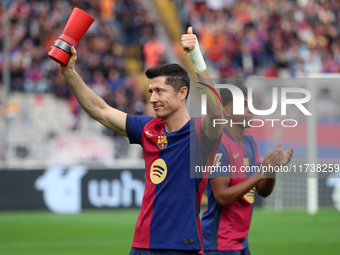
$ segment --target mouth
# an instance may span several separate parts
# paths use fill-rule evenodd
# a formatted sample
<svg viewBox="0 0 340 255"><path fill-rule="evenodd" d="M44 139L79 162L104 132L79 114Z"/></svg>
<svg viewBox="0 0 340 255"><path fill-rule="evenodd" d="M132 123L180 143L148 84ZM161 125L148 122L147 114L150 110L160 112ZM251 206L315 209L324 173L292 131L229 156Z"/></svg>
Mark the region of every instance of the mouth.
<svg viewBox="0 0 340 255"><path fill-rule="evenodd" d="M159 105L154 105L153 108L156 112L158 110L163 106Z"/></svg>

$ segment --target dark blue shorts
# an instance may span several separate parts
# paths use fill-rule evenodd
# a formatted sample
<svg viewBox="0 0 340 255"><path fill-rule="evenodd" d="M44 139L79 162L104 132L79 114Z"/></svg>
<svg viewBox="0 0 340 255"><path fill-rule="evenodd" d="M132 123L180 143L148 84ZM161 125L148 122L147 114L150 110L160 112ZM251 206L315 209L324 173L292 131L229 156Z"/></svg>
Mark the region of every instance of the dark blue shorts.
<svg viewBox="0 0 340 255"><path fill-rule="evenodd" d="M200 254L196 251L192 251L178 250L168 250L150 249L145 249L135 248L131 248L129 255L185 255Z"/></svg>
<svg viewBox="0 0 340 255"><path fill-rule="evenodd" d="M250 255L250 252L248 247L243 250L238 250L222 251L204 251L204 255Z"/></svg>

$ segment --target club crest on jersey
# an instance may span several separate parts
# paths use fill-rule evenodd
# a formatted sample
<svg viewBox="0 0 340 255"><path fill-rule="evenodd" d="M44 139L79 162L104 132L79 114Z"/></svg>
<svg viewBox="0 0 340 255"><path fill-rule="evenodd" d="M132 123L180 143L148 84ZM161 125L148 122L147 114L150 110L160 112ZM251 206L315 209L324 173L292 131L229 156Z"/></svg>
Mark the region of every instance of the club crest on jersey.
<svg viewBox="0 0 340 255"><path fill-rule="evenodd" d="M168 144L167 140L167 136L163 135L162 135L158 136L158 138L157 145L159 149L163 149L167 148Z"/></svg>
<svg viewBox="0 0 340 255"><path fill-rule="evenodd" d="M245 166L249 166L249 158L243 158L243 165Z"/></svg>

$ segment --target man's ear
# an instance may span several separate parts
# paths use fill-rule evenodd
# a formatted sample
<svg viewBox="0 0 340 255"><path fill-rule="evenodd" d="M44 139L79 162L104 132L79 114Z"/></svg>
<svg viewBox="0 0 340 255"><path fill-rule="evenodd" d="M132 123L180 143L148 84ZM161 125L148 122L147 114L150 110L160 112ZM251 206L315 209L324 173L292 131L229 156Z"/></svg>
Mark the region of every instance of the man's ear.
<svg viewBox="0 0 340 255"><path fill-rule="evenodd" d="M230 103L227 103L229 104L223 106L223 113L225 117L230 118L232 117L233 111L233 105L231 101Z"/></svg>
<svg viewBox="0 0 340 255"><path fill-rule="evenodd" d="M178 92L180 96L181 101L182 100L185 100L186 96L188 92L188 88L185 86L183 86Z"/></svg>

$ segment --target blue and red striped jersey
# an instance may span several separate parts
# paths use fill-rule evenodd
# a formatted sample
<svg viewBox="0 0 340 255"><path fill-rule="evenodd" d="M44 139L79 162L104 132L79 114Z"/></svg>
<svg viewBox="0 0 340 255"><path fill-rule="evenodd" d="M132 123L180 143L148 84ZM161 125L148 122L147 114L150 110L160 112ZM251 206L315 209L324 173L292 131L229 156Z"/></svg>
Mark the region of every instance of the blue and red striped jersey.
<svg viewBox="0 0 340 255"><path fill-rule="evenodd" d="M248 247L248 242L247 237L249 230L252 215L255 191L255 187L241 198L226 206L222 207L215 200L210 182L207 184L208 208L202 213L202 228L204 240L204 250L242 250ZM241 144L237 142L229 135L228 131L224 128L220 145L216 155L214 165L227 166L234 166L224 177L230 177L230 182L229 187L242 182L251 176L254 172L244 171L245 167L250 166L259 166L261 164L257 145L252 136L244 135ZM222 177L219 173L218 177Z"/></svg>
<svg viewBox="0 0 340 255"><path fill-rule="evenodd" d="M190 178L190 167L194 170L194 164L212 165L219 143L220 139L211 145L201 129L201 118L190 119L180 130L170 133L165 133L165 124L162 119L145 116L135 116L127 115L126 129L130 143L142 144L145 162L146 179L145 190L140 213L136 225L132 248L157 249L196 250L202 250L203 240L200 222L200 201L207 182L207 178Z"/></svg>

